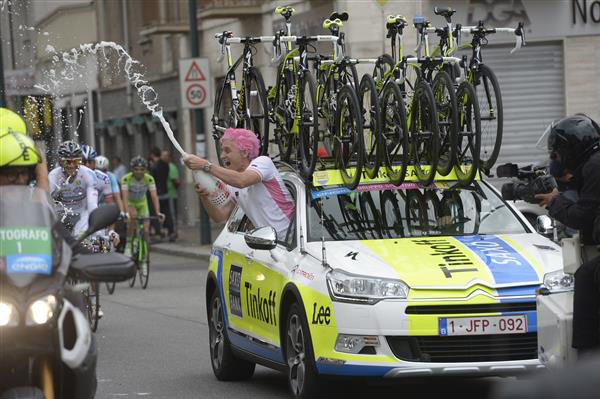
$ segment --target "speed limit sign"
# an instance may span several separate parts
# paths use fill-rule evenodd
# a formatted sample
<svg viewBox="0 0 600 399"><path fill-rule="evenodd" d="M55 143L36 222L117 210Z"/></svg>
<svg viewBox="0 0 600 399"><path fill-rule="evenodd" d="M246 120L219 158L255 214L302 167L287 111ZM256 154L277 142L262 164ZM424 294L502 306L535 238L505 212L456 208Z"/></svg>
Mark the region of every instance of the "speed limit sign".
<svg viewBox="0 0 600 399"><path fill-rule="evenodd" d="M181 96L181 100L183 108L193 109L204 108L208 107L212 105L211 90L212 79L210 73L209 62L207 58L193 58L191 59L180 60L179 69Z"/></svg>

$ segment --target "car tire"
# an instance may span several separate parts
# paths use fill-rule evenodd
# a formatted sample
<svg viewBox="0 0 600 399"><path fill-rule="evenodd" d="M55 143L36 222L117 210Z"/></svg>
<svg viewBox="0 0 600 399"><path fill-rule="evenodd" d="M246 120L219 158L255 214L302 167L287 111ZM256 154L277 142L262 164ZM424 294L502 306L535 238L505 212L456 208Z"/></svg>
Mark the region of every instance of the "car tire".
<svg viewBox="0 0 600 399"><path fill-rule="evenodd" d="M290 307L286 317L284 349L285 359L288 366L287 377L290 390L293 398L301 399L318 398L320 389L320 383L314 359L314 355L310 333L304 310L298 303L293 303Z"/></svg>
<svg viewBox="0 0 600 399"><path fill-rule="evenodd" d="M253 376L256 364L236 357L232 352L230 343L227 336L226 325L224 319L224 311L220 295L216 289L211 298L210 305L208 311L209 339L209 343L212 369L217 379L223 381L235 381L248 379Z"/></svg>

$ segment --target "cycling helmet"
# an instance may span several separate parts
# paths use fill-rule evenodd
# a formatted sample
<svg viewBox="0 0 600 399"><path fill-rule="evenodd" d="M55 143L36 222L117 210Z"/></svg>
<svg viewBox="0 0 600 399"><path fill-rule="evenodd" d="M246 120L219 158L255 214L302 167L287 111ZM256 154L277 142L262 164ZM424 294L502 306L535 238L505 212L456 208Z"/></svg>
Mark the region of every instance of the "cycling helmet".
<svg viewBox="0 0 600 399"><path fill-rule="evenodd" d="M9 167L27 167L29 166L34 167L41 161L41 157L36 149L34 141L29 137L24 134L10 131L12 132L5 132L0 134L0 168Z"/></svg>
<svg viewBox="0 0 600 399"><path fill-rule="evenodd" d="M109 160L105 157L101 155L99 155L95 157L96 168L101 170L102 171L107 171L109 167Z"/></svg>
<svg viewBox="0 0 600 399"><path fill-rule="evenodd" d="M538 142L538 147L545 149L551 153L551 159L554 153L560 155L560 159L565 168L574 170L581 164L586 161L591 152L600 141L600 127L595 121L583 114L577 114L572 116L566 117L550 124Z"/></svg>
<svg viewBox="0 0 600 399"><path fill-rule="evenodd" d="M131 168L142 167L146 169L148 165L147 160L144 158L138 155L139 156L135 156L130 162L130 166Z"/></svg>
<svg viewBox="0 0 600 399"><path fill-rule="evenodd" d="M81 145L82 159L86 161L94 161L97 155L96 151L95 150L92 146L84 144L85 145Z"/></svg>
<svg viewBox="0 0 600 399"><path fill-rule="evenodd" d="M0 108L0 135L6 133L10 131L14 132L18 132L23 134L27 134L26 124L22 118L16 113L6 108Z"/></svg>
<svg viewBox="0 0 600 399"><path fill-rule="evenodd" d="M58 148L58 152L59 158L71 158L69 159L77 158L81 158L82 154L81 147L75 142L71 140L64 142L60 144Z"/></svg>

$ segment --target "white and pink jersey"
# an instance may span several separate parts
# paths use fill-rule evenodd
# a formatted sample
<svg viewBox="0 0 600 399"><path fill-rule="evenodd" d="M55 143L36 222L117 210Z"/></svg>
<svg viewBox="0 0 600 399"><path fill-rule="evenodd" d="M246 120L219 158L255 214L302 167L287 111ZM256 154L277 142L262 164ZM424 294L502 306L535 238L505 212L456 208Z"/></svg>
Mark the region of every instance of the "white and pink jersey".
<svg viewBox="0 0 600 399"><path fill-rule="evenodd" d="M247 169L255 171L259 174L261 181L251 186L241 189L230 186L226 187L230 193L232 198L244 211L255 227L272 226L276 231L279 240L284 241L289 224L294 214L294 209L295 205L292 197L285 185L279 173L271 159L267 156L260 156L251 161Z"/></svg>

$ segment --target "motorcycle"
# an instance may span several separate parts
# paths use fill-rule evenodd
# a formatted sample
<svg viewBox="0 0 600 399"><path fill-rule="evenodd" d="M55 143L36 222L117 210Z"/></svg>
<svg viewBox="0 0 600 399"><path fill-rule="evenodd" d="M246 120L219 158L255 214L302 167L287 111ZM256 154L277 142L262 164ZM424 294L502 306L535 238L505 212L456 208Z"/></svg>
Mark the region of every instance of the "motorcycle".
<svg viewBox="0 0 600 399"><path fill-rule="evenodd" d="M25 186L0 186L0 337L0 399L53 399L57 398L80 399L93 398L97 389L96 370L97 351L95 339L84 311L83 300L78 288L69 286L67 282L72 279L90 281L125 281L136 272L132 260L118 253L84 254L77 253L82 239L114 222L120 213L114 204L98 207L89 216L89 226L83 237L68 244L58 227L60 222L53 210L50 199L45 191Z"/></svg>

